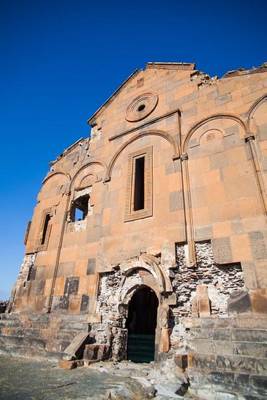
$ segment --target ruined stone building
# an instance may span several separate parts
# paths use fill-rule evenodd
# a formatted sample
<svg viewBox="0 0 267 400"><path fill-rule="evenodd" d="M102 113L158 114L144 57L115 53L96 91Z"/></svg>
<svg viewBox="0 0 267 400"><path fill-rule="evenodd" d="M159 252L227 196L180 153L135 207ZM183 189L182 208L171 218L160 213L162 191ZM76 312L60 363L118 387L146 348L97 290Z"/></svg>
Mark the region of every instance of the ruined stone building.
<svg viewBox="0 0 267 400"><path fill-rule="evenodd" d="M216 378L232 374L230 381L238 385L246 375L250 387L260 387L266 380L267 363L265 357L267 352L266 315L267 310L266 197L267 173L267 66L245 70L230 71L220 79L199 72L191 63L148 63L145 69L135 71L88 120L91 130L90 138L80 139L68 148L55 160L43 182L25 238L25 255L7 312L1 319L1 346L10 351L25 352L25 345L33 353L60 357L76 336L89 332L89 340L79 357L96 358L129 359L139 361L160 360L176 354L186 354L191 384L203 368L209 368Z"/></svg>

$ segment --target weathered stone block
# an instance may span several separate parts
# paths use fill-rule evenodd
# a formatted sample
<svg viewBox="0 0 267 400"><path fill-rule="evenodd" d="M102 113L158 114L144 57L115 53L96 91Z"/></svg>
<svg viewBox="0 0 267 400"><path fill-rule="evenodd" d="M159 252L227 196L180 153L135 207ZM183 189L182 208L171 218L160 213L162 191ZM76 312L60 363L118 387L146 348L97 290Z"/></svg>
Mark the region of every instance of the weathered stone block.
<svg viewBox="0 0 267 400"><path fill-rule="evenodd" d="M169 208L170 212L173 212L178 210L183 209L183 195L182 191L173 191L175 192L171 192L169 196Z"/></svg>
<svg viewBox="0 0 267 400"><path fill-rule="evenodd" d="M188 355L186 354L176 354L174 358L174 361L177 366L184 371L188 366ZM192 357L191 358L192 360Z"/></svg>
<svg viewBox="0 0 267 400"><path fill-rule="evenodd" d="M57 276L65 276L63 277L72 276L74 274L75 264L74 262L63 262L65 263L60 263L59 266Z"/></svg>
<svg viewBox="0 0 267 400"><path fill-rule="evenodd" d="M73 294L73 295L77 294L79 285L79 277L69 277L66 279L64 291L64 295L69 295Z"/></svg>
<svg viewBox="0 0 267 400"><path fill-rule="evenodd" d="M232 260L232 252L231 248L230 239L229 237L226 237L222 238L216 238L212 240L212 245L214 257L214 259L217 263L222 264L233 261Z"/></svg>
<svg viewBox="0 0 267 400"><path fill-rule="evenodd" d="M218 385L229 388L229 389L233 387L234 387L234 373L228 372L218 372L212 371L210 374L210 380L214 385Z"/></svg>
<svg viewBox="0 0 267 400"><path fill-rule="evenodd" d="M267 289L256 289L250 291L250 297L252 306L252 310L256 313L258 313L267 314Z"/></svg>
<svg viewBox="0 0 267 400"><path fill-rule="evenodd" d="M104 360L108 357L110 349L108 345L100 344L87 344L84 351L83 358L86 360L96 360L101 361L99 360Z"/></svg>
<svg viewBox="0 0 267 400"><path fill-rule="evenodd" d="M261 394L265 394L267 397L267 376L260 376L254 375L250 377L250 383L254 389L255 390Z"/></svg>
<svg viewBox="0 0 267 400"><path fill-rule="evenodd" d="M208 294L208 290L206 285L198 285L196 289L196 293L197 305L198 313L200 317L206 317L210 316L210 302Z"/></svg>
<svg viewBox="0 0 267 400"><path fill-rule="evenodd" d="M234 354L236 354L254 357L259 357L263 358L267 357L267 343L263 343L239 342L234 342L233 344L234 348L233 350Z"/></svg>
<svg viewBox="0 0 267 400"><path fill-rule="evenodd" d="M95 272L96 263L96 259L94 258L90 258L88 259L87 268L87 275L94 274Z"/></svg>
<svg viewBox="0 0 267 400"><path fill-rule="evenodd" d="M81 301L80 310L82 312L87 312L89 307L89 297L88 295L84 295L83 293Z"/></svg>
<svg viewBox="0 0 267 400"><path fill-rule="evenodd" d="M192 348L197 352L205 354L213 354L215 350L215 344L214 342L207 339L193 339L190 343L191 348Z"/></svg>
<svg viewBox="0 0 267 400"><path fill-rule="evenodd" d="M214 348L216 350L214 350L216 354L226 355L230 354L229 355L233 354L233 343L230 341L221 341L217 340L213 342Z"/></svg>
<svg viewBox="0 0 267 400"><path fill-rule="evenodd" d="M260 231L255 231L253 232L249 232L249 237L250 239L252 252L254 259L259 260L265 260L267 257L267 253L265 241L263 233Z"/></svg>
<svg viewBox="0 0 267 400"><path fill-rule="evenodd" d="M77 367L77 362L73 360L67 361L69 360L60 360L59 363L59 367L65 369L69 370L73 369Z"/></svg>
<svg viewBox="0 0 267 400"><path fill-rule="evenodd" d="M54 310L67 310L69 305L69 298L66 296L55 296L53 297L52 308Z"/></svg>
<svg viewBox="0 0 267 400"><path fill-rule="evenodd" d="M163 353L167 353L168 352L170 348L170 344L169 329L164 327L161 329L161 333L159 347L159 351Z"/></svg>
<svg viewBox="0 0 267 400"><path fill-rule="evenodd" d="M238 314L250 311L251 309L251 304L250 297L247 291L241 290L236 290L230 294L230 296L227 302L227 310L229 314Z"/></svg>
<svg viewBox="0 0 267 400"><path fill-rule="evenodd" d="M87 332L82 332L75 336L74 338L70 344L64 351L65 354L64 359L73 360L71 359L79 358L83 355L84 349L86 345L90 339L89 333Z"/></svg>
<svg viewBox="0 0 267 400"><path fill-rule="evenodd" d="M218 355L216 358L216 365L218 369L228 370L233 372L237 372L238 371L244 373L255 373L260 369L264 368L262 369L264 370L267 365L266 364L266 360L254 358L254 357L243 356L231 355Z"/></svg>
<svg viewBox="0 0 267 400"><path fill-rule="evenodd" d="M233 329L232 332L232 340L242 342L240 341L251 342L266 342L267 344L267 330L259 329L256 330L252 328L248 328L246 329ZM251 324L253 327L253 322Z"/></svg>
<svg viewBox="0 0 267 400"><path fill-rule="evenodd" d="M195 239L198 241L207 240L213 237L213 231L212 226L203 226L205 227L196 228L195 233Z"/></svg>
<svg viewBox="0 0 267 400"><path fill-rule="evenodd" d="M198 353L191 353L188 358L188 367L191 368L195 368L201 371L212 370L216 369L215 355L207 354L199 354L200 352Z"/></svg>
<svg viewBox="0 0 267 400"><path fill-rule="evenodd" d="M213 338L215 340L222 340L220 341L230 340L231 338L231 330L229 329L225 329L221 328L223 329L217 329L214 331Z"/></svg>

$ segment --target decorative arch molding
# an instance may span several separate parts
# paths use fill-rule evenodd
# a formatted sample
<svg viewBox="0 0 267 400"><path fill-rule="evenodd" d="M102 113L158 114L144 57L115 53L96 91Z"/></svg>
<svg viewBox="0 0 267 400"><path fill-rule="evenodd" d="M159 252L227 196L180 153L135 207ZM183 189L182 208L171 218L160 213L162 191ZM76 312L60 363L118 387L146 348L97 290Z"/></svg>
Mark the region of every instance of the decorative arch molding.
<svg viewBox="0 0 267 400"><path fill-rule="evenodd" d="M61 175L65 176L68 180L70 183L71 179L70 175L62 171L56 171L54 172L53 172L47 175L42 182L42 186L43 185L50 179L56 175Z"/></svg>
<svg viewBox="0 0 267 400"><path fill-rule="evenodd" d="M190 139L188 144L189 146L189 148L200 146L201 142L205 137L205 136L211 132L216 132L216 136L218 136L218 135L222 137L224 136L224 134L223 130L216 128L209 128L194 138L195 142L196 143L190 143Z"/></svg>
<svg viewBox="0 0 267 400"><path fill-rule="evenodd" d="M100 179L97 174L93 173L88 173L88 174L81 178L81 180L78 180L78 185L77 185L80 189L80 187L91 186L95 183L101 181L101 177ZM89 184L85 184L86 180L88 182L89 180Z"/></svg>
<svg viewBox="0 0 267 400"><path fill-rule="evenodd" d="M113 156L108 165L106 175L104 181L107 182L111 180L111 176L114 165L118 157L126 147L135 141L145 136L152 135L161 137L168 141L172 147L174 152L173 159L175 159L179 158L179 150L178 145L174 138L171 135L164 131L158 130L152 130L148 131L145 131L138 134L133 137L124 143L116 152Z"/></svg>
<svg viewBox="0 0 267 400"><path fill-rule="evenodd" d="M208 122L219 119L229 119L233 120L239 124L243 129L246 135L248 129L247 128L247 124L239 117L235 115L231 114L214 114L198 122L190 128L189 132L187 134L182 146L182 154L186 153L188 148L189 142L191 138L196 131L198 129Z"/></svg>
<svg viewBox="0 0 267 400"><path fill-rule="evenodd" d="M104 170L104 175L107 169L106 165L103 162L99 161L95 160L97 161L91 161L82 166L74 175L71 180L70 187L70 189L72 189L74 184L77 177L83 170L92 165L100 165Z"/></svg>
<svg viewBox="0 0 267 400"><path fill-rule="evenodd" d="M258 107L263 103L267 101L267 94L265 94L262 96L253 103L248 112L247 123L248 129L249 127L249 132L251 129L251 121L253 118L253 116Z"/></svg>
<svg viewBox="0 0 267 400"><path fill-rule="evenodd" d="M149 266L155 271L158 278L162 283L162 284L163 292L170 292L172 291L172 287L171 282L169 277L162 268L159 259L154 256L150 254L145 253L141 255L139 259L143 261L145 264Z"/></svg>
<svg viewBox="0 0 267 400"><path fill-rule="evenodd" d="M119 304L125 304L125 300L128 295L134 290L133 286L139 286L139 284L130 285L125 292L125 287L127 287L127 279L135 272L137 272L141 269L148 271L155 279L155 283L158 288L158 293L172 292L172 287L171 282L169 277L162 268L158 259L152 255L147 254L143 254L134 260L121 264L120 267L123 274L124 275L120 285L119 294ZM153 291L156 289L152 287Z"/></svg>

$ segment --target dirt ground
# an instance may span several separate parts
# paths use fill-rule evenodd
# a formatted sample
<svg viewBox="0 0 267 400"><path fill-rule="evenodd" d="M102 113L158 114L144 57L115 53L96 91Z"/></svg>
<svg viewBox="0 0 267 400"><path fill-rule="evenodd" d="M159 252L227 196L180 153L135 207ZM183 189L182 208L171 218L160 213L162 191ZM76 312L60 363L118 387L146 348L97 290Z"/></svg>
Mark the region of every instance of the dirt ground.
<svg viewBox="0 0 267 400"><path fill-rule="evenodd" d="M157 382L150 377L153 366L146 364L121 363L117 364L107 363L103 363L88 367L81 367L71 370L65 370L58 368L57 364L49 362L32 360L21 358L14 358L0 355L0 400L85 400L142 400L153 398L162 400L173 399L181 399L182 397L175 395L174 388L159 388L159 392L155 387Z"/></svg>

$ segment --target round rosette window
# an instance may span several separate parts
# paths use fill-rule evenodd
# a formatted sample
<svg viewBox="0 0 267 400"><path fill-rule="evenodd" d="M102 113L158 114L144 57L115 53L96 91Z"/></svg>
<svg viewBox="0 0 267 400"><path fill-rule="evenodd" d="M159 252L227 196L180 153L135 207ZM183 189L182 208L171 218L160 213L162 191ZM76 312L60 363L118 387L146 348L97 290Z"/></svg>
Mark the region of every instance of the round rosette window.
<svg viewBox="0 0 267 400"><path fill-rule="evenodd" d="M135 99L133 101L128 107L126 113L126 120L130 122L134 122L139 121L145 118L152 113L155 108L156 108L158 101L158 96L154 94L150 93L146 93L144 94L139 96Z"/></svg>

